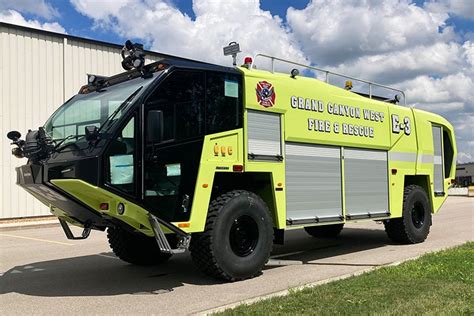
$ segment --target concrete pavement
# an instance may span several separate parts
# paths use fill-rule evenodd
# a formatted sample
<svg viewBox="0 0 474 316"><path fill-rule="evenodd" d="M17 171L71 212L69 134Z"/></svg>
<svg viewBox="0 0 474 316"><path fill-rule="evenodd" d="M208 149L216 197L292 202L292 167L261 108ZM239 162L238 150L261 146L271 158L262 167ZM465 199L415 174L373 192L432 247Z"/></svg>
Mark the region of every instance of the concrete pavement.
<svg viewBox="0 0 474 316"><path fill-rule="evenodd" d="M463 243L474 239L473 230L474 198L450 197L438 214L434 216L431 232L426 242L415 245L397 245L390 242L386 236L382 225L372 222L364 222L347 225L337 240L318 240L309 236L302 230L287 232L286 245L274 247L272 264L267 266L262 275L254 279L233 283L223 283L202 275L193 265L188 253L176 256L164 265L151 267L138 267L127 264L117 259L110 250L104 233L92 232L90 238L84 241L66 240L60 227L51 227L12 231L0 231L0 309L3 314L96 314L129 314L133 313L176 314L192 314L255 297L281 291L290 288L402 260Z"/></svg>

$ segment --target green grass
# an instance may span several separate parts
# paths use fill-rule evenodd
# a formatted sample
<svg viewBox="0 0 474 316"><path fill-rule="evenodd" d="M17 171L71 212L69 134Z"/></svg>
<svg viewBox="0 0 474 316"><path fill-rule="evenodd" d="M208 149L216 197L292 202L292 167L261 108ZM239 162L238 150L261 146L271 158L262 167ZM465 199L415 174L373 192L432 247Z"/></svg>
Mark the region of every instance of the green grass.
<svg viewBox="0 0 474 316"><path fill-rule="evenodd" d="M461 246L435 253L424 255L418 259L406 262L398 266L381 268L358 276L299 291L290 291L289 296L273 298L261 301L251 305L242 305L221 314L228 315L252 314L256 315L291 314L368 314L385 315L428 314L456 315L463 314L474 315L474 303L473 299L474 285L474 242L469 242Z"/></svg>

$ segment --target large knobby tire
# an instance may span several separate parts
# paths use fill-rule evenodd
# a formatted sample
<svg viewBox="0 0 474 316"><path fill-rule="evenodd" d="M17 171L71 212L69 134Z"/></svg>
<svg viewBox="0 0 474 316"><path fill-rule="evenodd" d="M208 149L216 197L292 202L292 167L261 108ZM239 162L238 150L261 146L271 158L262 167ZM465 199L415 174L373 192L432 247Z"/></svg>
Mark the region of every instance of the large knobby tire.
<svg viewBox="0 0 474 316"><path fill-rule="evenodd" d="M334 238L338 236L341 232L343 228L344 224L334 224L330 225L316 226L304 227L304 228L307 233L312 236L318 238Z"/></svg>
<svg viewBox="0 0 474 316"><path fill-rule="evenodd" d="M190 249L192 258L200 270L213 277L229 281L237 281L254 277L261 273L264 266L268 261L273 245L273 231L272 218L265 202L257 195L251 192L240 190L235 190L221 195L210 203L204 232L192 235Z"/></svg>
<svg viewBox="0 0 474 316"><path fill-rule="evenodd" d="M432 222L431 205L427 194L424 189L416 185L410 185L405 187L404 194L403 209L401 218L392 219L384 221L385 229L388 236L393 241L406 244L413 244L423 242L428 236Z"/></svg>
<svg viewBox="0 0 474 316"><path fill-rule="evenodd" d="M155 238L129 232L119 227L109 227L107 231L107 237L111 248L115 255L125 262L138 265L152 265L161 263L167 261L171 256L171 254L163 253L160 251Z"/></svg>

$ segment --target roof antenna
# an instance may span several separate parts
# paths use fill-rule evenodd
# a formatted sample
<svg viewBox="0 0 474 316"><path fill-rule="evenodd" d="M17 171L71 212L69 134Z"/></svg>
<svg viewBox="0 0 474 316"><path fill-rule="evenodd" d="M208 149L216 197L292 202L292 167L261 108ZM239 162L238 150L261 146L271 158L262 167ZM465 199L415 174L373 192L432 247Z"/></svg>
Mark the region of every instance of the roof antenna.
<svg viewBox="0 0 474 316"><path fill-rule="evenodd" d="M237 42L233 41L228 44L228 46L224 47L223 50L224 56L228 56L231 55L233 59L233 66L235 66L237 65L236 60L237 54L241 52L239 44Z"/></svg>

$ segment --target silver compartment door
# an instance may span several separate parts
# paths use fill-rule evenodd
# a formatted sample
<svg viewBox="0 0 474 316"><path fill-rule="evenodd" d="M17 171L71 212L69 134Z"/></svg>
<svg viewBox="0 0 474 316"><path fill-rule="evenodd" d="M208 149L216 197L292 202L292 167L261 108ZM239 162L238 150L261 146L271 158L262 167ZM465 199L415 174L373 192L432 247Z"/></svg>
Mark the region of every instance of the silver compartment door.
<svg viewBox="0 0 474 316"><path fill-rule="evenodd" d="M343 148L344 164L345 202L347 219L351 219L386 216L389 212L388 179L387 151L371 150L351 149Z"/></svg>
<svg viewBox="0 0 474 316"><path fill-rule="evenodd" d="M316 145L292 143L285 143L286 179L287 221L289 225L293 225L326 221L335 221L342 220L342 195L340 149L339 147L333 147Z"/></svg>
<svg viewBox="0 0 474 316"><path fill-rule="evenodd" d="M442 141L441 136L442 138L442 131L441 127L437 126L432 126L433 141L434 153L433 161L434 165L434 193L444 193L444 188L443 181L444 177L443 170L443 160Z"/></svg>
<svg viewBox="0 0 474 316"><path fill-rule="evenodd" d="M280 114L249 110L247 114L248 140L248 151L249 159L253 159L257 160L262 159L269 159L282 156L281 133L281 121Z"/></svg>

